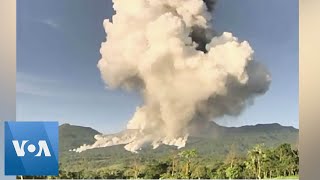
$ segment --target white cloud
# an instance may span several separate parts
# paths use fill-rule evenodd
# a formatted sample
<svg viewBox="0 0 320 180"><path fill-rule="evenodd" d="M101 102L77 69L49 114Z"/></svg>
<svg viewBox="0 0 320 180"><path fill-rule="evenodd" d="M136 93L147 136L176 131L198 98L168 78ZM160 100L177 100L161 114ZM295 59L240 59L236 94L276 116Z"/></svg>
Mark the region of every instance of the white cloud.
<svg viewBox="0 0 320 180"><path fill-rule="evenodd" d="M52 86L57 85L58 82L59 84L59 81L49 79L45 79L45 78L29 74L18 72L17 73L16 88L16 92L22 94L34 95L39 96L54 96L55 94L53 90L52 91Z"/></svg>
<svg viewBox="0 0 320 180"><path fill-rule="evenodd" d="M100 99L104 97L109 97L102 88L101 91L93 89L88 89L76 88L75 85L69 82L66 82L62 79L55 79L34 74L27 73L21 72L17 72L16 85L16 93L19 94L47 97L62 98L75 98L86 99L95 98Z"/></svg>
<svg viewBox="0 0 320 180"><path fill-rule="evenodd" d="M47 25L52 28L57 29L61 28L60 27L60 24L59 24L55 21L52 19L46 19L42 20L39 20L40 23Z"/></svg>

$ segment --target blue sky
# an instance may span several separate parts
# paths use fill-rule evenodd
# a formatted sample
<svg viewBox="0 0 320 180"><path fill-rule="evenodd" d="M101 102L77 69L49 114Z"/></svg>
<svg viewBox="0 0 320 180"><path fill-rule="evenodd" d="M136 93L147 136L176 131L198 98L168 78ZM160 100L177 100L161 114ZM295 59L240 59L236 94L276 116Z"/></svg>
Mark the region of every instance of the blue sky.
<svg viewBox="0 0 320 180"><path fill-rule="evenodd" d="M112 4L111 0L98 0L94 1L80 0L57 1L53 0L31 0L27 1L17 1L17 116L17 120L56 120L62 123L68 123L93 127L102 132L115 132L124 128L128 119L130 119L136 108L142 101L138 94L132 92L128 93L120 90L107 90L100 77L100 73L96 66L100 56L99 50L101 42L105 41L105 34L102 24L103 20L113 15ZM225 117L217 122L227 126L236 126L272 123L278 123L284 125L298 127L298 12L298 0L265 0L261 1L243 0L239 1L227 0L220 0L216 8L214 20L216 30L231 32L242 40L248 40L255 51L256 59L264 63L272 73L272 83L269 91L263 96L257 98L253 106L249 107L242 115L236 118Z"/></svg>

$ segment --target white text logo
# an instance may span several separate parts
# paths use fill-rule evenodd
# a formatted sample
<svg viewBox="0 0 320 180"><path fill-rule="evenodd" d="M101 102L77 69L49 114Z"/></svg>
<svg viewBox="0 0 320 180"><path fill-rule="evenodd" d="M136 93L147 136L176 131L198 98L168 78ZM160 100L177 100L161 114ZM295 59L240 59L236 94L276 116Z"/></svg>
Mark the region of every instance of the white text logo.
<svg viewBox="0 0 320 180"><path fill-rule="evenodd" d="M25 155L24 147L28 140L23 140L20 145L18 141L19 140L13 140L12 142L16 152L17 156L21 157L25 156ZM37 154L34 156L41 156L43 152L46 157L50 157L51 155L49 149L45 140L40 140L38 143L39 150ZM33 144L29 144L27 148L27 150L31 153L35 152L36 150L36 146Z"/></svg>

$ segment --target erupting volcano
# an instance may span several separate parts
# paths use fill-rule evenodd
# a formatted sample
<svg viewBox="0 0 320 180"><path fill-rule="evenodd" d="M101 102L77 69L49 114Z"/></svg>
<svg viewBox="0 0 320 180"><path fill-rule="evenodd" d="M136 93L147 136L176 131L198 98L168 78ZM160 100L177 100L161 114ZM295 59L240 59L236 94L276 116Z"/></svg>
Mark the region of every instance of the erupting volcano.
<svg viewBox="0 0 320 180"><path fill-rule="evenodd" d="M214 27L212 19L215 1L205 0L132 0L128 1L118 0L113 0L115 13L111 20L105 20L104 25L107 35L106 42L102 43L100 51L102 57L98 64L102 78L108 87L113 89L122 88L132 91L138 91L144 99L144 104L136 110L125 131L116 135L97 135L95 144L89 145L84 145L73 151L80 152L90 149L121 144L125 144L125 149L136 153L144 144L152 144L155 149L162 144L177 146L179 148L184 147L189 136L192 131L201 131L199 123L204 123L215 120L225 115L238 116L253 101L256 96L264 94L268 89L271 81L271 77L266 68L254 59L254 51L246 40L241 42L229 32L218 33L214 31Z"/></svg>

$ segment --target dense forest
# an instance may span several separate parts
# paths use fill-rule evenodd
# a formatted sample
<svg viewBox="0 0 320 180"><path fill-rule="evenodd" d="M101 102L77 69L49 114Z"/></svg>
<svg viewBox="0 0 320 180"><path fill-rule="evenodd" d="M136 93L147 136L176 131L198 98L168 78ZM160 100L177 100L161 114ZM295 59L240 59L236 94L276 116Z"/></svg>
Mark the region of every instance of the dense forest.
<svg viewBox="0 0 320 180"><path fill-rule="evenodd" d="M258 144L248 151L245 156L242 156L237 153L235 148L231 146L229 152L223 161L208 162L204 163L205 159L200 159L198 156L198 152L194 149L177 151L173 152L171 156L164 159L152 159L144 160L137 156L124 167L117 167L113 166L96 169L88 169L86 165L79 164L79 171L68 171L60 168L59 176L39 177L23 177L26 178L42 178L55 179L57 178L66 179L135 179L139 178L146 179L166 179L170 178L177 179L253 179L276 178L283 178L287 177L294 178L298 178L299 170L299 152L289 144L282 144L275 148L268 148L262 144Z"/></svg>
<svg viewBox="0 0 320 180"><path fill-rule="evenodd" d="M170 146L163 145L156 149L152 149L152 147L145 147L136 154L126 151L122 145L89 150L81 153L70 152L69 150L78 147L83 144L92 144L95 140L93 136L101 133L89 127L76 126L68 124L64 124L59 127L59 176L39 177L23 177L26 178L49 178L53 179L57 178L68 179L111 179L140 178L146 179L173 178L180 179L185 178L200 179L228 179L232 178L236 179L251 178L297 178L299 173L298 165L299 163L298 144L298 130L292 127L287 127L276 124L269 124L249 126L234 128L220 126L214 123L210 123L204 131L204 134L193 134L188 140L186 147L180 149Z"/></svg>

